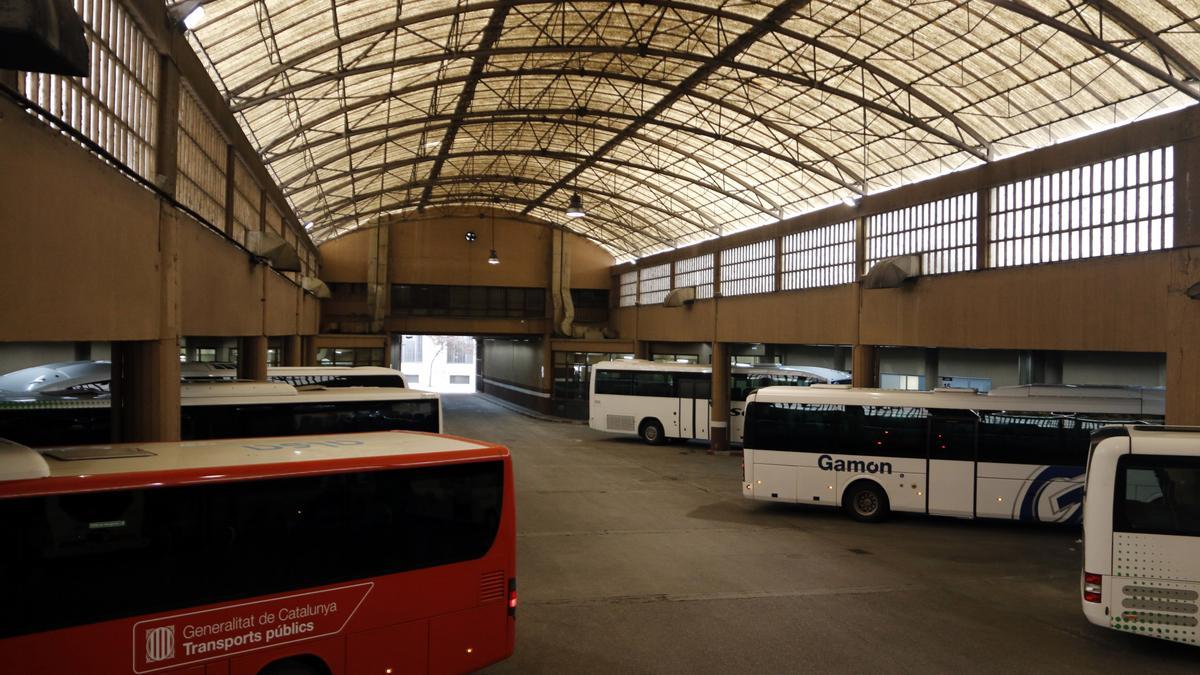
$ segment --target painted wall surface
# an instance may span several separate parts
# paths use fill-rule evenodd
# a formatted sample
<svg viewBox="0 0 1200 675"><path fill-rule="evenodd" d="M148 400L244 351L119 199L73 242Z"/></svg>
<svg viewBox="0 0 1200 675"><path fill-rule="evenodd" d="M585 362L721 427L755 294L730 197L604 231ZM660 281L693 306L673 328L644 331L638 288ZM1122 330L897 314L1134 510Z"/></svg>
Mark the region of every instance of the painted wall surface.
<svg viewBox="0 0 1200 675"><path fill-rule="evenodd" d="M720 341L789 344L866 344L931 347L1113 351L1165 351L1167 342L1167 291L1171 253L1163 252L1009 269L993 270L919 278L910 288L861 291L861 311L855 285L695 302L691 309L654 306L613 309L612 326L623 339L711 341L715 331Z"/></svg>
<svg viewBox="0 0 1200 675"><path fill-rule="evenodd" d="M197 226L181 233L179 250L181 274L187 281L181 288L183 335L214 335L243 336L263 334L263 267L253 264L247 252L229 245L224 239L202 227Z"/></svg>
<svg viewBox="0 0 1200 675"><path fill-rule="evenodd" d="M493 244L490 216L481 217L478 210L431 210L425 215L415 215L390 223L389 279L396 284L471 285L534 287L550 285L551 229L546 224L518 219L510 214L498 212L495 221L495 239ZM322 279L328 282L365 283L369 232L359 231L325 243L320 248L322 263ZM614 261L611 255L598 246L576 235L567 234L572 261L572 287L608 289L610 283L609 270ZM502 262L492 266L486 262L493 247ZM468 231L476 233L476 241L468 242L465 236Z"/></svg>
<svg viewBox="0 0 1200 675"><path fill-rule="evenodd" d="M1073 384L1163 386L1167 385L1166 362L1166 355L1157 353L1080 353L1064 352L1062 356L1062 379L1064 383Z"/></svg>
<svg viewBox="0 0 1200 675"><path fill-rule="evenodd" d="M159 204L153 195L6 100L0 100L0 253L0 285L7 290L0 307L0 341L129 340L157 338L159 330Z"/></svg>
<svg viewBox="0 0 1200 675"><path fill-rule="evenodd" d="M543 343L541 339L518 340L504 339L485 339L480 342L483 353L484 377L538 391L542 390Z"/></svg>
<svg viewBox="0 0 1200 675"><path fill-rule="evenodd" d="M263 267L251 263L249 255L203 225L176 212L155 194L114 170L76 144L5 101L0 102L0 250L6 254L0 268L0 283L13 290L0 305L0 341L109 341L146 340L183 335L261 335L265 314L274 331L311 334L317 330L316 300L305 301L304 321L297 326L297 287L271 272L273 295L263 302ZM181 324L165 313L179 311Z"/></svg>
<svg viewBox="0 0 1200 675"><path fill-rule="evenodd" d="M829 346L802 346L785 345L776 347L776 351L781 358L784 365L794 365L815 366L829 368L835 368L842 365L848 368L849 363L837 364L835 354L835 347Z"/></svg>
<svg viewBox="0 0 1200 675"><path fill-rule="evenodd" d="M872 344L980 348L1063 349L1134 351L1160 351L1165 349L1168 253L1147 254L920 278L909 288L862 291L861 343Z"/></svg>
<svg viewBox="0 0 1200 675"><path fill-rule="evenodd" d="M939 377L987 378L991 380L993 388L1020 384L1019 352L1008 351L948 349L938 349L938 363Z"/></svg>
<svg viewBox="0 0 1200 675"><path fill-rule="evenodd" d="M34 366L57 362L67 362L76 360L76 342L42 342L18 343L0 343L0 374L6 373ZM94 342L87 345L89 360L107 360L111 358L111 348L108 342Z"/></svg>

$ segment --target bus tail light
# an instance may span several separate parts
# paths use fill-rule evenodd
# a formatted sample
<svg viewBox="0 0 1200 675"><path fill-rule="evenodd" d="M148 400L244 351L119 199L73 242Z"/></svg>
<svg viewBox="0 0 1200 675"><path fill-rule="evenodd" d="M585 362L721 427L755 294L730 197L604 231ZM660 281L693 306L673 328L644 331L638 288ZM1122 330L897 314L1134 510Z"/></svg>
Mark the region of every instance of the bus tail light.
<svg viewBox="0 0 1200 675"><path fill-rule="evenodd" d="M510 578L508 585L508 615L515 618L518 601L515 578Z"/></svg>
<svg viewBox="0 0 1200 675"><path fill-rule="evenodd" d="M1098 603L1102 603L1102 575L1084 572L1084 583L1083 594L1085 602Z"/></svg>

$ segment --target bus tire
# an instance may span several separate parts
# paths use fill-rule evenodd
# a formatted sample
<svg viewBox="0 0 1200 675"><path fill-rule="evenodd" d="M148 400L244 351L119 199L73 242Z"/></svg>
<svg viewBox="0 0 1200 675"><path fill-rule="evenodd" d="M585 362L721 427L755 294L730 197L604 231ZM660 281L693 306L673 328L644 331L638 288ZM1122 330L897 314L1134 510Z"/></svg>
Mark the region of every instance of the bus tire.
<svg viewBox="0 0 1200 675"><path fill-rule="evenodd" d="M643 421L638 434L648 443L655 445L661 445L666 444L667 440L663 426L657 419L651 418Z"/></svg>
<svg viewBox="0 0 1200 675"><path fill-rule="evenodd" d="M846 489L843 500L843 507L851 518L860 522L879 522L885 519L890 512L890 508L886 493L877 483L867 480L861 480L853 483Z"/></svg>

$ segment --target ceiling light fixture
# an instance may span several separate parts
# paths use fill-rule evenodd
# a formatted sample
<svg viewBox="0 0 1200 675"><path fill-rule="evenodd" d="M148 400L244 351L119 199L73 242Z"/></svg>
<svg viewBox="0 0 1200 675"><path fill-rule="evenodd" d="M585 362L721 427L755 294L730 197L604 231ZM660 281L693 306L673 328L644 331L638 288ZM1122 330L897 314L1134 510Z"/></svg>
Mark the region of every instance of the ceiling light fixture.
<svg viewBox="0 0 1200 675"><path fill-rule="evenodd" d="M497 265L501 262L495 247L495 214L496 204L498 201L498 197L492 197L491 222L491 248L489 257L487 262L492 265Z"/></svg>
<svg viewBox="0 0 1200 675"><path fill-rule="evenodd" d="M584 217L586 214L583 208L581 196L577 192L573 192L569 200L566 215L569 217L575 218Z"/></svg>

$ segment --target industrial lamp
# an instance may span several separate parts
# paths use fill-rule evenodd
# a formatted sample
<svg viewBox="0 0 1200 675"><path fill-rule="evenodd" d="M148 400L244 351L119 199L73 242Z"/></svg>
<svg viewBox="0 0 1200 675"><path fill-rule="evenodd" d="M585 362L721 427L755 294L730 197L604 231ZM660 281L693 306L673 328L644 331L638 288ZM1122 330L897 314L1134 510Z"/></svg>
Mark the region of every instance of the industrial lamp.
<svg viewBox="0 0 1200 675"><path fill-rule="evenodd" d="M577 218L586 216L583 208L581 196L577 192L573 192L570 198L566 212L567 217Z"/></svg>
<svg viewBox="0 0 1200 675"><path fill-rule="evenodd" d="M487 262L492 265L497 265L501 262L495 247L495 214L496 204L498 200L497 196L492 198L491 221L491 248L489 257Z"/></svg>

